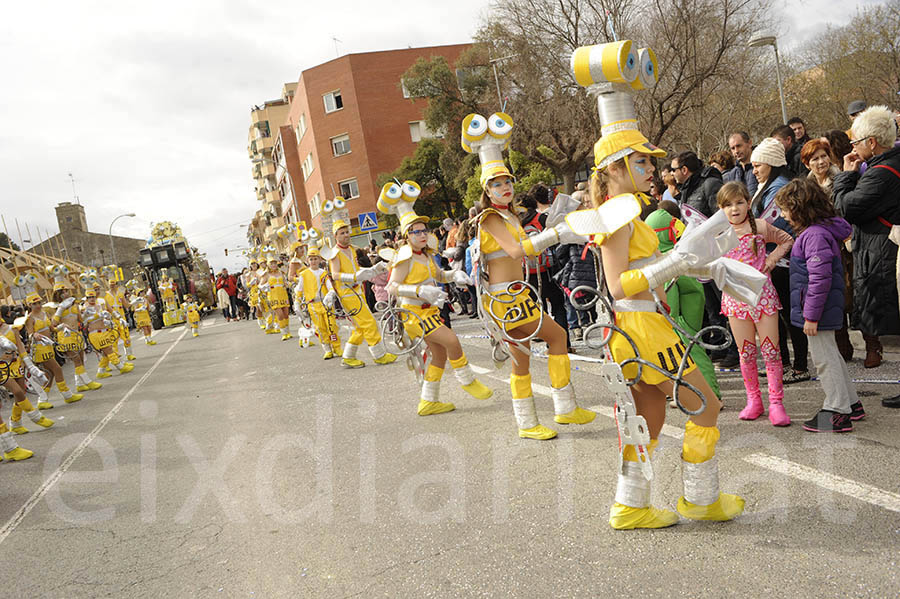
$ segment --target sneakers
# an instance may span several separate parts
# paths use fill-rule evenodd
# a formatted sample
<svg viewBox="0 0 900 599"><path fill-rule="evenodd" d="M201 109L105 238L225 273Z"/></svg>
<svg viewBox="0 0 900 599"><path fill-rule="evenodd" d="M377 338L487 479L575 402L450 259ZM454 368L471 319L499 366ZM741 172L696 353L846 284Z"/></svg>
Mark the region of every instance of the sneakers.
<svg viewBox="0 0 900 599"><path fill-rule="evenodd" d="M803 428L808 431L813 432L831 432L835 433L850 432L853 430L851 419L851 414L842 414L828 410L822 409L811 419L803 423Z"/></svg>
<svg viewBox="0 0 900 599"><path fill-rule="evenodd" d="M866 413L861 402L862 401L858 401L851 405L850 421L858 421L863 419L866 417Z"/></svg>

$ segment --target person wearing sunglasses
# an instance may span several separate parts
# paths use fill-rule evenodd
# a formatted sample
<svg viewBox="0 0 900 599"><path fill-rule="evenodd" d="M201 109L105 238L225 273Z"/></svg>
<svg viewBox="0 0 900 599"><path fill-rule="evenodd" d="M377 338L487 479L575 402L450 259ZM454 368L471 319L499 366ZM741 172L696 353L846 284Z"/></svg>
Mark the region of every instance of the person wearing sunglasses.
<svg viewBox="0 0 900 599"><path fill-rule="evenodd" d="M409 180L399 186L392 182L384 185L378 204L382 211L392 213L400 212L401 234L408 242L394 255L389 282L386 288L389 294L399 299L404 329L412 340L422 337L429 353L417 411L420 416L442 414L456 409L453 403L439 401L439 386L448 360L463 390L476 399L485 400L493 395L493 391L476 379L455 333L445 325L440 315L440 309L449 297L440 285L447 283L468 284L470 280L464 271L443 271L436 262L437 247L429 247L431 236L426 225L429 217L417 215L411 208L420 191L419 185Z"/></svg>

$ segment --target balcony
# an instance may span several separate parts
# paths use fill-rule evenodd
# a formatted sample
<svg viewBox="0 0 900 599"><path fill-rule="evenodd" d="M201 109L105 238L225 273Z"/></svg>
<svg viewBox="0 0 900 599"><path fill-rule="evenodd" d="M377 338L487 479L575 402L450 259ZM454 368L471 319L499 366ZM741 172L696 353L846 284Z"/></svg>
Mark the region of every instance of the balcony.
<svg viewBox="0 0 900 599"><path fill-rule="evenodd" d="M268 204L273 206L272 211L277 214L281 213L280 209L274 207L280 207L281 203L281 199L280 192L276 190L265 192L265 202Z"/></svg>
<svg viewBox="0 0 900 599"><path fill-rule="evenodd" d="M256 152L263 153L267 151L272 149L274 145L274 139L271 137L257 137L253 142L256 148Z"/></svg>

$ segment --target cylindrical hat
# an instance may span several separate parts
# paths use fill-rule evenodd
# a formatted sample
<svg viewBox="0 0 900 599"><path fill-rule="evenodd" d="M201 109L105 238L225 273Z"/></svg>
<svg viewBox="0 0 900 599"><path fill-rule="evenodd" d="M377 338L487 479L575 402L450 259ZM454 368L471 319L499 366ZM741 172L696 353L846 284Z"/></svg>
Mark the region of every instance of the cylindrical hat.
<svg viewBox="0 0 900 599"><path fill-rule="evenodd" d="M751 163L761 163L769 165L773 167L786 166L785 151L783 144L776 139L771 137L763 139L751 153Z"/></svg>

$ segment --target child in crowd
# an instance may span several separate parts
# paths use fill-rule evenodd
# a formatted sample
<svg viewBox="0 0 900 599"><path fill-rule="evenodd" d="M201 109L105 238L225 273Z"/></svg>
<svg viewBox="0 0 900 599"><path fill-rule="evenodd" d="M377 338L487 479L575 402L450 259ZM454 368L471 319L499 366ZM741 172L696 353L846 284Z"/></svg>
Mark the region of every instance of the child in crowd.
<svg viewBox="0 0 900 599"><path fill-rule="evenodd" d="M841 244L851 235L852 229L848 222L837 216L832 201L814 180L803 178L791 181L777 193L775 200L783 216L798 235L791 251L790 268L791 322L794 326L801 327L807 336L817 375L825 393L823 408L811 419L803 423L803 429L814 432L852 432L852 421L864 418L865 413L835 340L835 331L841 328L844 314L844 274L840 251Z"/></svg>
<svg viewBox="0 0 900 599"><path fill-rule="evenodd" d="M722 293L722 314L727 315L740 355L740 366L747 394L747 404L738 416L743 420L755 420L764 413L757 372L757 335L759 339L759 349L765 361L769 396L769 420L775 426L788 426L791 422L783 407L783 370L778 343L778 312L782 307L770 277L756 306L752 306ZM717 204L725 213L740 239L738 246L725 255L750 265L768 275L779 260L788 253L793 242L790 234L759 219L754 218L750 212L750 196L743 183L731 182L724 185L717 194ZM767 256L765 243L776 243L775 249Z"/></svg>

